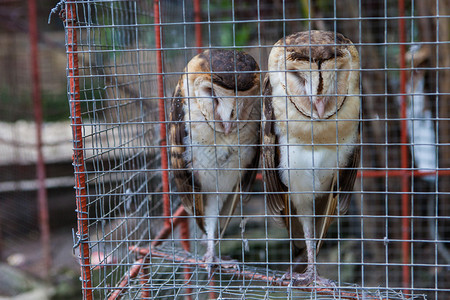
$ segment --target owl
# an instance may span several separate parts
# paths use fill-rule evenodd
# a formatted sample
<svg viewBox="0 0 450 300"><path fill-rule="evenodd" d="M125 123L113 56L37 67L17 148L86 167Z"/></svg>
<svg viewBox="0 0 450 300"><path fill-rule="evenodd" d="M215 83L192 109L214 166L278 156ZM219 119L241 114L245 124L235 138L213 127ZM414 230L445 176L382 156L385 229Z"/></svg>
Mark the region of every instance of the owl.
<svg viewBox="0 0 450 300"><path fill-rule="evenodd" d="M210 273L212 265L218 260L215 256L215 242L221 228L223 234L238 203L247 199L257 171L259 159L261 99L259 67L255 60L246 52L226 50L206 50L193 58L187 65L177 85L171 101L169 139L170 137L170 149L171 169L177 189L186 210L195 217L196 222L207 238L207 248L204 258Z"/></svg>
<svg viewBox="0 0 450 300"><path fill-rule="evenodd" d="M314 282L324 285L333 284L329 280L319 277L314 265L315 259L334 215L347 213L359 163L360 153L358 128L359 124L360 103L359 74L360 64L357 50L350 40L338 33L322 31L307 31L293 34L278 41L271 50L268 62L268 73L264 82L264 88L262 132L262 157L263 177L266 185L268 210L279 224L286 227L292 240L295 266L285 274L284 278L291 278L301 285L308 285Z"/></svg>

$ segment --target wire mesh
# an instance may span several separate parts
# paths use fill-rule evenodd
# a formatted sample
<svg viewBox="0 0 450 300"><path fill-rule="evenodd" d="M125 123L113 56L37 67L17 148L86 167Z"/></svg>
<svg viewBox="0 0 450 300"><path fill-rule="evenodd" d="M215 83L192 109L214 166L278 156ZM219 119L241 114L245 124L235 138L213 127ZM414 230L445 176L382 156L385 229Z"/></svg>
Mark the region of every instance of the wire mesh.
<svg viewBox="0 0 450 300"><path fill-rule="evenodd" d="M448 169L450 154L448 147L449 114L448 103L449 58L448 25L450 21L446 1L437 1L427 5L420 1L408 1L402 5L391 1L199 1L201 12L195 11L195 1L118 1L65 1L65 11L72 9L76 23L65 22L66 31L75 30L78 38L65 42L77 44L77 49L68 48L68 61L78 55L78 75L69 73L69 96L74 93L71 79L78 78L80 83L79 99L73 98L81 107L80 116L72 109L72 119L79 118L82 136L74 135L74 148L83 152L86 204L78 218L88 222L87 228L79 228L78 242L88 248L88 261L82 259L82 265L92 277L88 286L83 280L85 298L114 299L118 297L164 299L174 298L266 299L337 298L390 299L419 298L442 299L448 297L449 266L448 237L449 212ZM290 280L284 285L282 276L295 262L289 232L275 225L268 211L268 186L259 174L250 192L250 200L243 203L243 195L226 231L215 247L217 256L234 258L238 267L228 270L220 264L209 277L203 255L206 250L203 233L195 223L202 216L186 214L180 207L180 192L173 180L164 183L165 166L161 162L174 148L168 136L161 136L161 126L169 128L174 124L169 115L177 82L185 74L197 74L184 68L198 51L224 49L243 50L253 56L261 71L255 72L262 86L254 99L265 98L263 84L265 75L271 73L268 63L269 54L275 42L292 33L316 29L339 32L351 40L358 51L361 64L359 70L361 112L356 119L359 125L360 142L354 144L362 150L358 175L347 214L335 217L315 261L319 274L335 281L335 287L299 286ZM164 184L168 188L169 201L164 209ZM208 168L218 172L222 171L214 161ZM187 240L190 251L182 250L181 242ZM197 123L187 120L186 133ZM193 94L185 97L185 102L196 100ZM217 149L224 146L213 135ZM193 166L194 176L204 169ZM239 143L225 146L243 149ZM213 176L217 187L222 179ZM311 141L312 146L320 146L320 141ZM245 171L247 167L239 165L236 170ZM161 111L160 100L165 104L165 111ZM234 64L234 76L239 75ZM158 90L158 75L162 89ZM196 39L200 35L203 46ZM221 126L216 120L212 126ZM258 168L265 171L262 162ZM327 145L336 148L338 143Z"/></svg>

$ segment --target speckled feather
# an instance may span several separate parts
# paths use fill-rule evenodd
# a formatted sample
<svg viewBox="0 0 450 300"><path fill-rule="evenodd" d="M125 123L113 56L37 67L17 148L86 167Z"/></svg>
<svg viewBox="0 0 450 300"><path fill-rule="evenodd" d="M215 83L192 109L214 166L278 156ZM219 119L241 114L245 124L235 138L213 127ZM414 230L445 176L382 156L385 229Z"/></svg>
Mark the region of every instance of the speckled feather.
<svg viewBox="0 0 450 300"><path fill-rule="evenodd" d="M352 44L350 40L346 38L341 34L332 32L311 30L311 31L299 32L288 36L284 39L280 39L274 46L286 46L286 52L291 53L287 59L290 60L303 60L316 62L330 59L334 57L338 57L343 55L343 49L346 49L348 45Z"/></svg>
<svg viewBox="0 0 450 300"><path fill-rule="evenodd" d="M194 207L196 216L203 212L203 203L202 194L194 194L202 190L199 183L194 181L193 179L192 173L188 168L183 155L186 149L184 143L184 138L186 134L184 119L183 103L184 99L182 96L182 81L180 81L177 86L173 95L170 114L169 137L172 146L170 149L170 161L175 183L178 189L178 192L184 193L180 197L184 206L190 214L194 214ZM199 227L204 231L203 220L198 218L196 220Z"/></svg>
<svg viewBox="0 0 450 300"><path fill-rule="evenodd" d="M213 50L208 50L198 55L198 57L201 61L201 69L205 72L212 72L212 81L217 84L227 89L233 90L237 89L239 91L245 91L251 88L255 85L255 81L259 79L259 75L255 73L255 70L260 70L254 59L246 53L239 51L232 51L217 49Z"/></svg>

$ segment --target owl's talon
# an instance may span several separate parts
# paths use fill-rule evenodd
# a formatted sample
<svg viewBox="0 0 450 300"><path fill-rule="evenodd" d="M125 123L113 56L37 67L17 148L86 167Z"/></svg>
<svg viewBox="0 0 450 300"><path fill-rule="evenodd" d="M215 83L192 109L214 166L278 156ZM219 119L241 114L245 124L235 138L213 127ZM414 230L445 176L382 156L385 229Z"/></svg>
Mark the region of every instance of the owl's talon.
<svg viewBox="0 0 450 300"><path fill-rule="evenodd" d="M220 260L220 266L226 269L235 269L239 271L240 273L240 268L237 260L232 259L226 260Z"/></svg>
<svg viewBox="0 0 450 300"><path fill-rule="evenodd" d="M299 273L287 271L280 279L281 282L285 280L290 280L294 286L311 286L330 287L335 288L336 286L335 282L329 279L318 276L318 274L309 268L303 273Z"/></svg>
<svg viewBox="0 0 450 300"><path fill-rule="evenodd" d="M222 260L214 256L206 256L206 254L203 260L205 262L207 271L208 273L208 277L211 278L216 268L219 267L226 269L234 269L238 270L239 273L240 271L240 267L237 260L232 259Z"/></svg>
<svg viewBox="0 0 450 300"><path fill-rule="evenodd" d="M287 272L281 276L277 281L282 282L286 280L290 280L291 279L290 272Z"/></svg>
<svg viewBox="0 0 450 300"><path fill-rule="evenodd" d="M206 265L206 269L208 274L208 278L211 278L217 265L216 261L217 261L216 257L207 253L203 258L203 260Z"/></svg>
<svg viewBox="0 0 450 300"><path fill-rule="evenodd" d="M208 276L208 279L211 279L214 273L215 266L214 268L213 264L208 264L206 268Z"/></svg>

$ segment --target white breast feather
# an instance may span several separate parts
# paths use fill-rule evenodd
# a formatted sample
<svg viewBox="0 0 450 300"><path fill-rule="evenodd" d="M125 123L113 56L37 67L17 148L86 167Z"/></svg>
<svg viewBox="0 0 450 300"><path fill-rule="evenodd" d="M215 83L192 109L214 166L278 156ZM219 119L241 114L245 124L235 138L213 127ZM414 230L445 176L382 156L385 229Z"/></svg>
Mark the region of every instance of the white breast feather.
<svg viewBox="0 0 450 300"><path fill-rule="evenodd" d="M324 121L320 122L311 120L298 112L292 103L286 97L273 97L273 102L275 117L279 121L275 123L275 133L279 136L280 156L279 172L281 181L289 188L291 192L298 192L298 194L290 197L301 213L310 214L309 209L306 209L304 203L311 203L314 198L330 191L332 180L339 163L339 167L343 167L347 165L348 159L354 147L352 146L334 146L336 143L336 128L334 122L330 122ZM354 130L349 130L347 135L339 135L339 144L348 145L354 144L357 135L353 134ZM283 95L284 89L275 87L273 91L273 95ZM318 142L319 138L323 138L326 132L331 137L324 141ZM317 144L311 148L311 135L313 131L314 135L312 144ZM315 127L311 131L311 126ZM346 132L343 129L341 133ZM341 112L340 116L345 113ZM343 111L347 108L343 107ZM356 121L354 126L357 126Z"/></svg>
<svg viewBox="0 0 450 300"><path fill-rule="evenodd" d="M184 139L186 150L183 155L189 167L193 168L194 177L201 183L203 192L231 192L240 179L239 168L243 168L250 163L255 154L255 149L251 146L244 146L247 144L257 144L257 123L252 122L239 129L239 140L237 130L227 135L221 132L216 132L209 126L204 117L194 105L190 105L190 116L192 122L186 122L187 135ZM188 119L188 107L184 106L186 119Z"/></svg>

